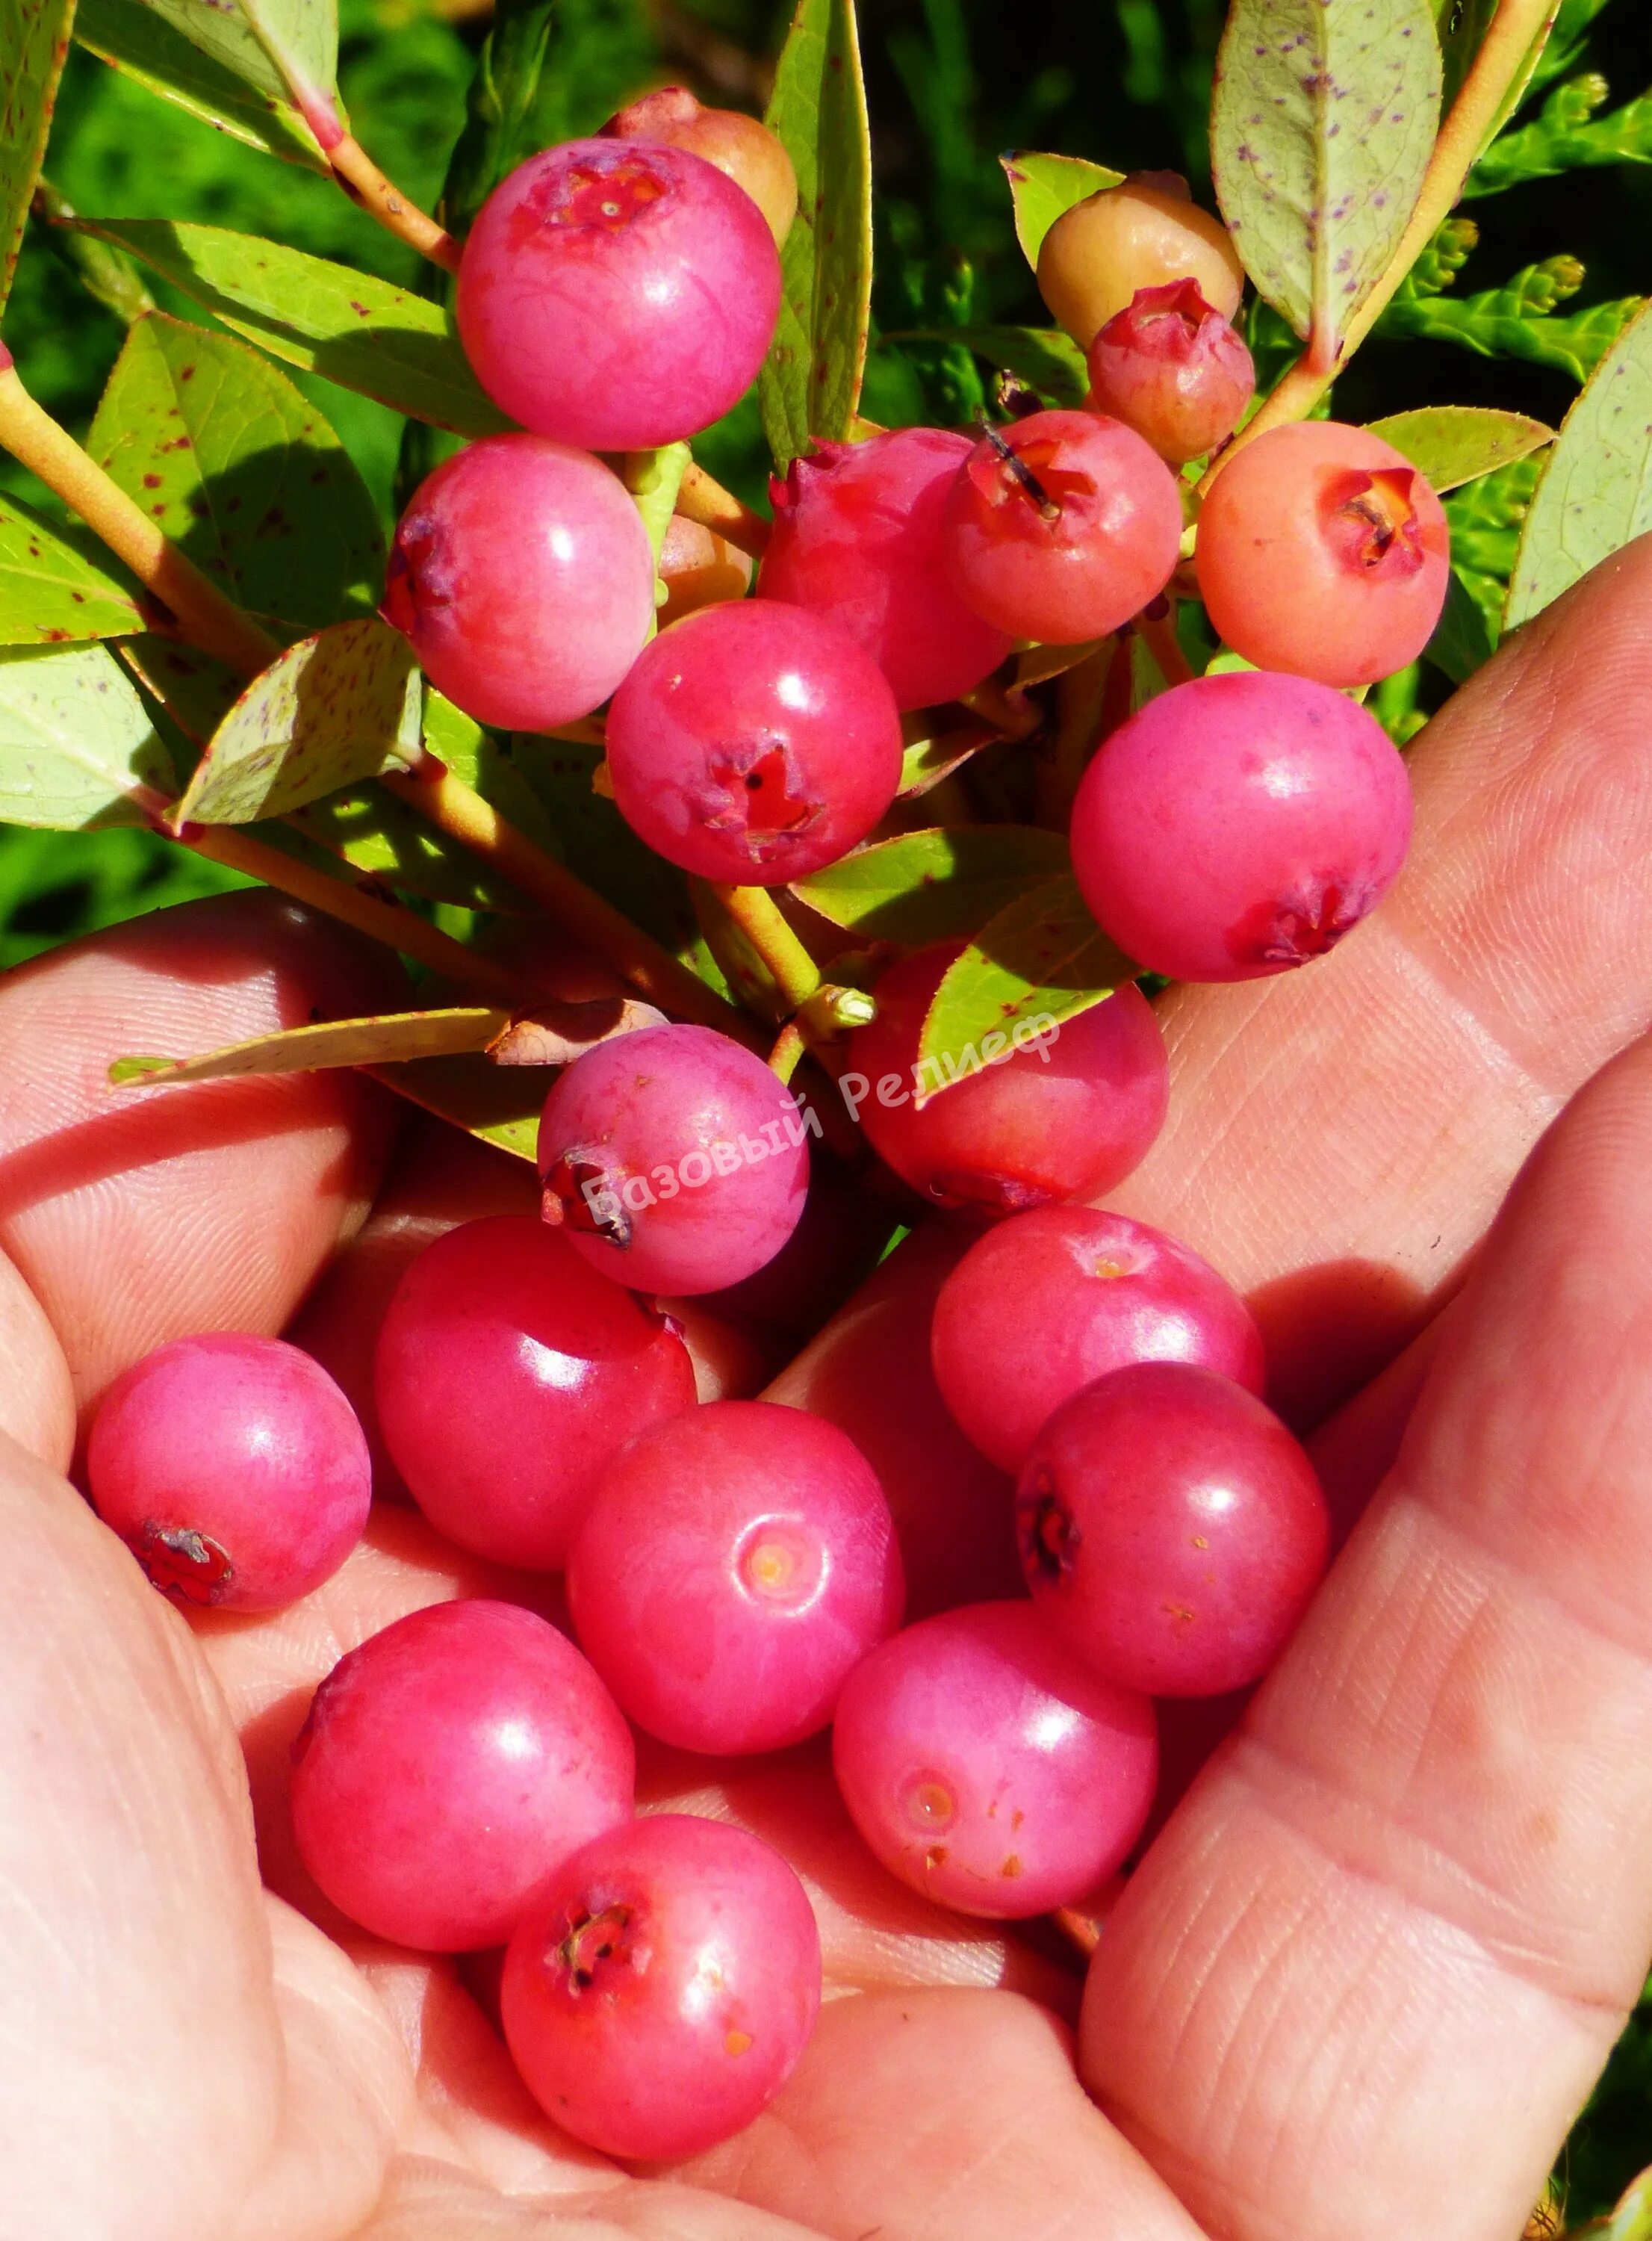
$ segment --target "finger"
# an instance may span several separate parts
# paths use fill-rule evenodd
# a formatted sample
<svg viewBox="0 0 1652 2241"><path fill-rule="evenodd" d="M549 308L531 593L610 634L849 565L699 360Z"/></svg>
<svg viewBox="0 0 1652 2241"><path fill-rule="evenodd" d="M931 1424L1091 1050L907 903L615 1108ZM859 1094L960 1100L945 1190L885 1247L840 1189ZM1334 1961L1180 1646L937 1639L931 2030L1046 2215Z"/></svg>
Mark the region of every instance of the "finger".
<svg viewBox="0 0 1652 2241"><path fill-rule="evenodd" d="M649 2180L619 2179L595 2194L537 2201L507 2198L448 2160L408 2155L393 2168L374 2216L350 2241L808 2241L815 2231L692 2187Z"/></svg>
<svg viewBox="0 0 1652 2241"><path fill-rule="evenodd" d="M1396 1467L1285 1661L1138 1873L1107 1928L1086 1994L1085 2074L1195 2211L1223 2236L1377 2241L1427 2204L1436 2241L1474 2241L1515 2231L1643 1981L1652 1948L1652 1286L1642 1245L1652 1214L1652 1040L1628 1053L1587 1091L1534 1156L1443 1334Z"/></svg>
<svg viewBox="0 0 1652 2241"><path fill-rule="evenodd" d="M67 1470L73 1448L75 1427L74 1395L67 1361L44 1313L13 1263L0 1253L0 1430L54 1469Z"/></svg>
<svg viewBox="0 0 1652 2241"><path fill-rule="evenodd" d="M1076 2083L1067 2031L1038 2005L1001 1995L933 1990L865 1997L827 2005L799 2068L771 2111L736 2140L692 2164L688 2175L773 2212L809 2223L845 2241L1200 2241L1193 2224L1131 2147L1101 2117Z"/></svg>
<svg viewBox="0 0 1652 2241"><path fill-rule="evenodd" d="M123 1054L187 1054L318 1018L380 1009L394 1002L400 971L388 957L269 893L237 893L156 913L35 960L0 981L0 1040L8 1056L0 1093L0 1241L30 1284L62 1343L83 1408L122 1368L169 1337L213 1328L278 1330L340 1239L365 1213L387 1140L391 1099L360 1076L341 1071L150 1089L111 1087L107 1069Z"/></svg>

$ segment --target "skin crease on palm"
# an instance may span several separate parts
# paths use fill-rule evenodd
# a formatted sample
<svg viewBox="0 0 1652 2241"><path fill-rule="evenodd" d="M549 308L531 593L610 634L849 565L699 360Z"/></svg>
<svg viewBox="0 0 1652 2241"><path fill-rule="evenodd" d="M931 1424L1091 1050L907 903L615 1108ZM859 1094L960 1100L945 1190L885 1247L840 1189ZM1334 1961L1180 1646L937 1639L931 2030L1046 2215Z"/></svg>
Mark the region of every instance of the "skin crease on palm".
<svg viewBox="0 0 1652 2241"><path fill-rule="evenodd" d="M527 1187L486 1155L415 1125L355 1251L391 1143L391 1109L370 1084L332 1075L115 1094L102 1070L119 1050L191 1048L383 999L386 968L266 896L191 906L41 961L0 987L0 1479L10 1582L0 1662L0 1917L10 1978L0 2020L0 2236L6 2241L1368 2241L1426 2227L1433 2241L1512 2241L1652 1955L1652 1267L1651 835L1652 541L1625 553L1519 638L1418 743L1413 865L1381 913L1329 960L1285 980L1180 994L1167 1007L1177 1086L1166 1138L1116 1202L1184 1237L1247 1288L1266 1325L1284 1400L1318 1435L1332 1495L1346 1508L1384 1481L1294 1647L1117 1902L1073 2030L1073 1982L1022 1940L940 1916L873 1870L847 1833L815 1752L766 1769L647 1764L645 1795L741 1818L793 1853L821 1910L831 1997L801 2070L750 2131L681 2172L625 2175L558 2137L532 2107L455 1970L369 1944L327 1914L294 1863L280 1805L280 1762L309 1690L342 1650L408 1608L504 1582L390 1502L344 1572L301 1606L265 1619L184 1621L63 1482L75 1419L120 1368L165 1337L208 1327L284 1328L336 1348L425 1236ZM866 1313L851 1308L780 1383L789 1397L826 1396ZM706 1390L752 1376L709 1330ZM919 1515L935 1491L914 1482L891 1495Z"/></svg>

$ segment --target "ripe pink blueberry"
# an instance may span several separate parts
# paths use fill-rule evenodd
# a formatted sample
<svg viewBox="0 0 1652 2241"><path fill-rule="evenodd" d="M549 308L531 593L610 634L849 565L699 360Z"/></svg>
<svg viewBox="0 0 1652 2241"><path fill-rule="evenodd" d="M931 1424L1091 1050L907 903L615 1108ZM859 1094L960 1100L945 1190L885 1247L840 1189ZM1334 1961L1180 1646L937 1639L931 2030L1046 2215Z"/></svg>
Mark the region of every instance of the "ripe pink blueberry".
<svg viewBox="0 0 1652 2241"><path fill-rule="evenodd" d="M903 749L898 710L885 679L862 649L828 619L774 599L724 602L688 616L647 646L615 695L606 726L607 763L615 800L625 820L659 855L703 878L725 884L781 885L834 861L867 834L888 807L900 781Z"/></svg>
<svg viewBox="0 0 1652 2241"><path fill-rule="evenodd" d="M1138 1166L1162 1127L1168 1099L1167 1060L1153 1008L1133 984L1100 1005L1016 1047L1006 1037L984 1039L975 1067L918 1108L914 1090L939 1078L917 1068L920 1034L935 990L964 945L953 942L921 949L887 969L875 985L879 1016L848 1038L847 1058L862 1126L880 1155L913 1187L940 1205L993 1220L1058 1199L1104 1193Z"/></svg>
<svg viewBox="0 0 1652 2241"><path fill-rule="evenodd" d="M760 598L794 604L827 617L856 640L885 674L902 710L948 701L978 685L1012 651L1013 635L983 619L958 594L946 571L943 520L948 491L973 447L967 436L933 428L895 430L856 445L819 445L813 455L793 460L786 479L771 482L775 521L758 574Z"/></svg>
<svg viewBox="0 0 1652 2241"><path fill-rule="evenodd" d="M706 107L684 86L666 86L641 96L610 118L602 130L602 137L655 142L688 150L709 162L744 189L759 205L779 245L783 242L797 214L798 190L794 165L779 137L757 119L740 111Z"/></svg>
<svg viewBox="0 0 1652 2241"><path fill-rule="evenodd" d="M532 157L510 174L485 201L465 244L455 299L460 337L477 378L499 408L535 432L594 452L652 448L693 435L729 410L754 379L766 353L781 295L779 258L768 222L749 193L696 153L651 142L600 138L569 142Z"/></svg>
<svg viewBox="0 0 1652 2241"><path fill-rule="evenodd" d="M1213 625L1229 646L1253 664L1346 687L1372 684L1408 664L1422 652L1440 619L1449 583L1450 539L1445 511L1427 480L1400 452L1364 429L1331 422L1308 422L1270 431L1234 454L1210 489L1199 519L1197 559L1200 590Z"/></svg>
<svg viewBox="0 0 1652 2241"><path fill-rule="evenodd" d="M1233 325L1204 298L1194 279L1144 289L1097 334L1087 352L1092 408L1115 417L1142 436L1161 458L1175 466L1212 452L1233 433L1255 391L1255 370L1249 350Z"/></svg>
<svg viewBox="0 0 1652 2241"><path fill-rule="evenodd" d="M393 1461L425 1516L453 1542L503 1563L547 1569L560 1569L604 1463L632 1433L697 1403L692 1361L672 1325L584 1261L565 1235L531 1216L498 1216L458 1227L426 1248L407 1270L384 1319L375 1357L375 1392L381 1428Z"/></svg>
<svg viewBox="0 0 1652 2241"><path fill-rule="evenodd" d="M792 1093L757 1055L709 1027L670 1023L638 1031L588 1050L561 1074L544 1106L537 1146L545 1214L589 1266L619 1283L672 1298L717 1290L752 1274L780 1251L800 1220L808 1187L807 1128Z"/></svg>
<svg viewBox="0 0 1652 2241"><path fill-rule="evenodd" d="M1106 740L1081 779L1070 826L1073 867L1087 904L1112 938L1144 967L1174 978L1198 981L1236 980L1281 972L1323 954L1370 912L1398 874L1408 846L1413 807L1405 764L1373 715L1331 687L1294 677L1242 672L1196 679L1152 700Z"/></svg>
<svg viewBox="0 0 1652 2241"><path fill-rule="evenodd" d="M607 1468L568 1563L568 1601L581 1645L630 1716L662 1742L702 1753L741 1754L785 1748L828 1724L845 1680L862 1657L900 1623L905 1587L891 1515L873 1471L845 1434L822 1419L773 1404L732 1400L705 1406L637 1438Z"/></svg>
<svg viewBox="0 0 1652 2241"><path fill-rule="evenodd" d="M1328 1561L1328 1517L1318 1480L1305 1451L1260 1400L1227 1378L1182 1362L1145 1362L1112 1372L1060 1408L1033 1442L1017 1488L1017 1525L1024 1571L1040 1614L1068 1652L1119 1686L1166 1696L1216 1696L1240 1689L1267 1673L1294 1630Z"/></svg>
<svg viewBox="0 0 1652 2241"><path fill-rule="evenodd" d="M792 1868L762 1841L732 1826L686 1816L664 1815L639 1819L594 1840L550 1878L512 1937L505 1963L501 2003L505 2039L523 2079L552 2120L575 2137L609 2155L645 2161L675 2160L702 2151L744 2128L769 2104L796 2065L813 2027L822 1988L819 1941L810 1904Z"/></svg>
<svg viewBox="0 0 1652 2241"><path fill-rule="evenodd" d="M478 721L512 730L547 731L590 712L612 692L641 648L653 615L654 565L637 505L614 474L592 456L539 437L515 433L475 442L436 469L416 491L398 527L389 562L382 614L407 640L432 684Z"/></svg>
<svg viewBox="0 0 1652 2241"><path fill-rule="evenodd" d="M931 1331L932 1358L938 1384L954 1417L980 1450L1006 1470L1019 1471L1040 1428L1057 1408L1099 1376L1139 1361L1184 1361L1214 1370L1260 1394L1266 1376L1261 1336L1244 1302L1208 1264L1173 1238L1120 1214L1077 1205L1037 1208L994 1227L973 1244L940 1291Z"/></svg>
<svg viewBox="0 0 1652 2241"><path fill-rule="evenodd" d="M294 1602L335 1574L360 1538L371 1504L371 1468L365 1437L345 1396L321 1365L295 1346L251 1334L219 1333L174 1341L153 1351L113 1381L99 1405L88 1448L88 1480L97 1514L126 1542L156 1586L184 1602L247 1610L271 1609Z"/></svg>
<svg viewBox="0 0 1652 2241"><path fill-rule="evenodd" d="M976 1603L930 1618L875 1649L848 1679L833 1732L837 1782L855 1825L884 1866L925 1896L966 1913L1001 1918L1027 1917L1084 1899L1123 1863L1144 1825L1154 1793L1158 1743L1149 1700L1096 1676L1053 1642L1043 1615L1024 1602Z"/></svg>
<svg viewBox="0 0 1652 2241"><path fill-rule="evenodd" d="M945 516L946 566L953 588L980 615L1013 636L1055 644L1077 643L1106 635L1160 595L1177 565L1182 529L1181 505L1174 478L1147 442L1122 422L1091 411L1046 411L984 435L967 457L947 496Z"/></svg>
<svg viewBox="0 0 1652 2241"><path fill-rule="evenodd" d="M295 1836L305 1864L330 1900L374 1935L425 1950L465 1950L503 1943L543 1879L591 1839L630 1818L634 1806L635 1748L625 1722L585 1658L546 1621L518 1606L480 1599L441 1603L401 1618L343 1657L318 1689L292 1752L291 1803Z"/></svg>

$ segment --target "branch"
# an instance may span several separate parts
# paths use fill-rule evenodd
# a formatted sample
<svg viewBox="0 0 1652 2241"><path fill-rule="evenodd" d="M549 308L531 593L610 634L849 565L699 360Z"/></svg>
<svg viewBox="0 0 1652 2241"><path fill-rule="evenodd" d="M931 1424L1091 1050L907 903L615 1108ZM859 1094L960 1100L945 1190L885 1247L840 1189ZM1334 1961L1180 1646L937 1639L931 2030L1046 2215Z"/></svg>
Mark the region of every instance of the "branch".
<svg viewBox="0 0 1652 2241"><path fill-rule="evenodd" d="M1441 125L1411 219L1383 274L1349 324L1337 362L1328 369L1316 369L1307 353L1292 367L1247 426L1237 435L1201 484L1201 495L1237 452L1269 429L1307 418L1373 327L1457 201L1535 42L1551 28L1559 10L1559 0L1502 0L1456 100Z"/></svg>
<svg viewBox="0 0 1652 2241"><path fill-rule="evenodd" d="M761 887L712 884L712 893L731 921L740 930L770 972L789 1012L795 1013L813 997L820 986L820 972L808 951L781 913L768 891Z"/></svg>
<svg viewBox="0 0 1652 2241"><path fill-rule="evenodd" d="M344 192L386 231L446 271L458 272L462 245L438 224L393 186L351 134L344 130L334 103L314 89L288 80L293 98Z"/></svg>
<svg viewBox="0 0 1652 2241"><path fill-rule="evenodd" d="M683 518L710 529L752 559L760 559L768 540L771 525L695 464L686 468L674 508Z"/></svg>

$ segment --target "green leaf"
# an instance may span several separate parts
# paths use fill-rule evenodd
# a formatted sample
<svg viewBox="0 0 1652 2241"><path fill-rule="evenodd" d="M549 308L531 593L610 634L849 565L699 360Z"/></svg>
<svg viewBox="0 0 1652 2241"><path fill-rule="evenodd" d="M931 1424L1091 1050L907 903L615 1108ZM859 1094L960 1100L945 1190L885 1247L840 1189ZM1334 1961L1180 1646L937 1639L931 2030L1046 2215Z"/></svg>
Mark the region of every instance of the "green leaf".
<svg viewBox="0 0 1652 2241"><path fill-rule="evenodd" d="M880 342L920 341L962 345L995 367L1013 372L1054 406L1074 406L1080 403L1090 387L1085 354L1062 330L1007 325L983 325L958 328L901 331L879 338Z"/></svg>
<svg viewBox="0 0 1652 2241"><path fill-rule="evenodd" d="M976 933L1031 886L1067 869L1068 848L1063 836L1035 827L1005 825L927 829L871 845L793 885L792 892L822 917L868 940L893 941L916 946Z"/></svg>
<svg viewBox="0 0 1652 2241"><path fill-rule="evenodd" d="M996 740L1000 735L988 725L973 722L909 743L904 750L900 780L897 789L897 799L916 799L928 793L982 748Z"/></svg>
<svg viewBox="0 0 1652 2241"><path fill-rule="evenodd" d="M172 813L174 824L240 824L283 814L339 788L415 759L419 750L420 680L405 640L375 619L338 624L291 647L248 686L216 732L189 786Z"/></svg>
<svg viewBox="0 0 1652 2241"><path fill-rule="evenodd" d="M542 144L534 128L544 63L558 12L557 0L496 0L487 36L484 39L466 100L466 120L450 159L439 210L445 225L463 237L493 186Z"/></svg>
<svg viewBox="0 0 1652 2241"><path fill-rule="evenodd" d="M285 376L239 341L155 312L134 322L104 392L87 445L93 456L235 603L302 632L371 608L383 580L384 544L377 507L352 460L321 414Z"/></svg>
<svg viewBox="0 0 1652 2241"><path fill-rule="evenodd" d="M9 494L0 494L0 645L31 646L126 636L146 628L134 590Z"/></svg>
<svg viewBox="0 0 1652 2241"><path fill-rule="evenodd" d="M1211 124L1213 165L1219 201L1240 254L1259 291L1308 343L1314 365L1333 367L1347 326L1388 266L1415 206L1438 125L1442 64L1429 0L1234 0L1219 57Z"/></svg>
<svg viewBox="0 0 1652 2241"><path fill-rule="evenodd" d="M68 48L74 0L0 0L0 310L9 297L30 201L44 157L59 78Z"/></svg>
<svg viewBox="0 0 1652 2241"><path fill-rule="evenodd" d="M1582 2236L1589 2237L1589 2241L1652 2241L1652 2169L1648 2170L1634 2181L1609 2215L1582 2228L1573 2241L1582 2241Z"/></svg>
<svg viewBox="0 0 1652 2241"><path fill-rule="evenodd" d="M1445 295L1423 297L1403 286L1379 318L1374 331L1385 338L1445 340L1486 358L1505 357L1555 368L1582 382L1608 352L1626 324L1641 309L1640 298L1619 299L1567 317L1554 316L1555 307L1576 293L1584 278L1583 267L1572 257L1558 256L1518 272L1504 287L1465 298Z"/></svg>
<svg viewBox="0 0 1652 2241"><path fill-rule="evenodd" d="M1596 565L1652 525L1652 308L1647 309L1628 329L1585 387L1565 422L1527 518L1504 618L1505 629L1513 630L1550 604Z"/></svg>
<svg viewBox="0 0 1652 2241"><path fill-rule="evenodd" d="M331 170L314 137L290 103L275 93L259 90L183 36L143 0L78 0L74 29L77 42L143 87L239 142L324 175Z"/></svg>
<svg viewBox="0 0 1652 2241"><path fill-rule="evenodd" d="M913 1104L920 1106L984 1064L1000 1061L1018 1040L1023 1047L1107 999L1138 971L1101 931L1085 906L1073 875L1064 873L1045 880L1018 897L984 925L946 973L934 996L920 1039Z"/></svg>
<svg viewBox="0 0 1652 2241"><path fill-rule="evenodd" d="M1011 190L1016 237L1029 265L1036 271L1040 250L1049 228L1065 211L1094 194L1120 184L1125 175L1083 158L1029 151L1013 151L999 158Z"/></svg>
<svg viewBox="0 0 1652 2241"><path fill-rule="evenodd" d="M1438 494L1446 492L1539 451L1555 440L1555 431L1542 423L1522 414L1478 407L1448 405L1408 411L1370 423L1368 430L1403 454L1423 473Z"/></svg>
<svg viewBox="0 0 1652 2241"><path fill-rule="evenodd" d="M277 1031L184 1060L143 1055L121 1058L111 1065L108 1076L113 1084L174 1082L274 1074L388 1063L483 1049L511 1026L510 1012L489 1007L452 1007L445 1009L357 1018Z"/></svg>
<svg viewBox="0 0 1652 2241"><path fill-rule="evenodd" d="M0 652L0 823L64 830L150 821L133 795L144 787L164 798L173 783L171 759L135 690L105 647L90 646L68 649L16 649Z"/></svg>
<svg viewBox="0 0 1652 2241"><path fill-rule="evenodd" d="M859 405L869 328L872 271L871 150L853 0L799 0L778 67L766 121L785 144L797 172L800 208L780 252L784 291L775 334L759 384L764 431L780 472L814 440L846 440Z"/></svg>
<svg viewBox="0 0 1652 2241"><path fill-rule="evenodd" d="M1441 616L1426 650L1428 657L1455 685L1461 686L1490 659L1497 646L1496 612L1501 604L1501 585L1493 582L1490 606L1478 586L1488 579L1471 580L1466 572L1454 566Z"/></svg>
<svg viewBox="0 0 1652 2241"><path fill-rule="evenodd" d="M1466 615L1461 617L1463 634L1445 643L1448 654L1461 667L1481 640L1495 647L1501 635L1502 612L1518 550L1519 536L1543 467L1543 457L1533 453L1449 494L1444 502L1451 532L1454 577L1481 612L1484 633L1475 634Z"/></svg>
<svg viewBox="0 0 1652 2241"><path fill-rule="evenodd" d="M440 305L374 277L259 237L215 227L158 221L90 221L81 217L76 224L124 248L214 313L227 327L278 358L414 417L470 437L499 431L512 425L489 401L469 370L451 314Z"/></svg>
<svg viewBox="0 0 1652 2241"><path fill-rule="evenodd" d="M284 101L290 90L301 107L306 93L330 104L337 88L338 0L144 0L144 4L227 71L267 96Z"/></svg>
<svg viewBox="0 0 1652 2241"><path fill-rule="evenodd" d="M495 1066L481 1054L460 1054L368 1067L371 1077L413 1104L532 1166L536 1161L538 1129L545 1094L545 1080L534 1069Z"/></svg>
<svg viewBox="0 0 1652 2241"><path fill-rule="evenodd" d="M1463 191L1467 198L1495 194L1518 184L1586 167L1622 164L1652 164L1652 94L1644 95L1601 118L1594 115L1609 96L1607 80L1590 72L1554 89L1537 119L1496 139L1472 171Z"/></svg>

